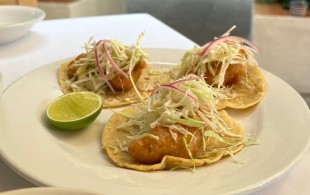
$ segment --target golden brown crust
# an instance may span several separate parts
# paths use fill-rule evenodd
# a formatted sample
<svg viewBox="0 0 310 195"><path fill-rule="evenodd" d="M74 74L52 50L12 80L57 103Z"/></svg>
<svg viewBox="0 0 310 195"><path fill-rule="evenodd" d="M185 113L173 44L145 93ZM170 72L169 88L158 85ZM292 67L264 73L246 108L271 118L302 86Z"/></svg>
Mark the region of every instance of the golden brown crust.
<svg viewBox="0 0 310 195"><path fill-rule="evenodd" d="M242 79L242 74L243 76L246 72L246 67L241 64L232 64L234 65L229 65L226 71L223 84L225 86L232 86L232 85L240 83ZM220 71L222 65L213 63L211 66L212 66L212 69L214 69L214 76L210 71L209 72L207 67L207 71L205 73L205 79L206 83L215 87L217 87L217 85L213 85L215 75L218 75ZM205 65L208 66L209 66L209 65Z"/></svg>
<svg viewBox="0 0 310 195"><path fill-rule="evenodd" d="M232 137L224 136L223 139L231 143L235 144L237 145L232 147L228 150L224 149L228 146L226 143L220 142L217 139L209 137L206 141L207 148L204 152L201 148L196 158L192 159L170 156L167 155L162 158L161 162L154 164L144 164L137 162L128 152L120 150L120 144L129 144L125 142L128 142L127 133L117 128L119 123L120 124L124 123L128 120L125 117L118 114L114 114L107 123L104 128L102 136L102 140L103 146L109 157L113 163L120 167L142 171L151 171L167 169L178 168L187 168L195 166L197 167L200 166L213 163L218 161L225 156L229 155L229 153L236 153L243 148L243 144L236 144L241 142L243 138ZM238 135L243 135L244 133L240 125L229 116L226 111L220 111L220 117L225 121L232 132ZM130 113L133 111L133 107L130 107L125 110L125 112Z"/></svg>
<svg viewBox="0 0 310 195"><path fill-rule="evenodd" d="M160 127L158 126L150 131L151 134L158 137L158 140L150 137L144 137L130 142L128 148L128 153L139 162L143 164L154 164L160 162L162 158L166 155L168 155L185 158L189 159L190 158L188 150L190 150L192 156L196 156L201 147L203 143L202 138L202 132L197 128L187 127L188 131L193 133L186 136L186 143L189 145L186 147L183 141L184 134L183 136L180 132L176 132L177 138L173 139L169 130L167 127Z"/></svg>
<svg viewBox="0 0 310 195"><path fill-rule="evenodd" d="M74 60L70 61L70 63L68 65L68 72L67 70L68 74L67 72L69 78L75 77L73 76L75 75L78 68L78 66L74 66L75 62L76 61L77 61L81 58L85 58L86 56L87 55L83 53L83 54L78 55Z"/></svg>
<svg viewBox="0 0 310 195"><path fill-rule="evenodd" d="M133 87L130 77L125 78L119 74L116 74L113 79L110 80L110 84L112 85L113 89L119 92L125 92L131 90ZM136 83L139 79L141 76L143 71L146 67L146 63L142 60L138 61L133 70L131 75L134 83Z"/></svg>

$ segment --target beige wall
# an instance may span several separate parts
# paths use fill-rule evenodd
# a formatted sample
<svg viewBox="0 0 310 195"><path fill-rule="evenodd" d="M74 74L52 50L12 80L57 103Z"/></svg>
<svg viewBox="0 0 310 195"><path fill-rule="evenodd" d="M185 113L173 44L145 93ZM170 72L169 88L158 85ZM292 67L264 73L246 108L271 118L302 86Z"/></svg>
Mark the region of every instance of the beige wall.
<svg viewBox="0 0 310 195"><path fill-rule="evenodd" d="M126 12L126 0L68 0L62 0L58 1L54 0L39 0L38 7L42 9L46 12L46 19L67 18L80 17L89 16L102 15L117 14L121 14Z"/></svg>

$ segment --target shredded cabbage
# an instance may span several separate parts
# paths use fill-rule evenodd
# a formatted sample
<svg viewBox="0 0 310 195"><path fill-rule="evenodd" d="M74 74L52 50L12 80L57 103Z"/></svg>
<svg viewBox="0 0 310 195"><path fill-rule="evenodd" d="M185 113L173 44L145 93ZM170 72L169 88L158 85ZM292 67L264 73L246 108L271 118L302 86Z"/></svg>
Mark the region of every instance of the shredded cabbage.
<svg viewBox="0 0 310 195"><path fill-rule="evenodd" d="M158 126L167 127L169 130L173 139L176 140L177 132L184 136L190 135L194 136L185 126L193 127L205 132L204 136L221 137L220 135L228 135L237 137L240 135L234 135L220 118L217 111L216 106L217 101L226 98L221 89L214 89L205 82L203 78L190 74L170 84L179 89L180 90L172 90L175 88L162 88L162 86L158 86L159 89L155 89L156 92L149 99L134 105L133 113L129 115L125 113L122 115L128 118L128 122L119 125L118 129L124 129L132 134L128 138L132 140L141 138L141 134L149 134L152 129ZM195 101L191 98L198 99ZM210 131L214 132L211 135ZM190 78L197 78L195 79L188 79Z"/></svg>
<svg viewBox="0 0 310 195"><path fill-rule="evenodd" d="M141 40L144 34L145 33L141 33L138 38L136 44L128 46L121 43L113 39L107 40L105 44L108 54L104 52L105 48L101 46L96 46L97 42L91 37L88 42L84 44L85 56L75 60L73 66L77 67L76 73L74 77L64 82L74 91L81 91L86 90L95 92L99 94L104 94L109 87L107 82L112 79L113 79L117 72L111 63L111 61L107 58L110 57L120 70L129 75L131 82L133 82L131 76L131 72L134 68L138 61L146 59L147 57L146 53L140 48ZM100 74L100 71L97 65L96 58L96 52L101 67L104 72L105 76L108 81L105 81ZM133 84L134 88L139 96L141 96L134 83Z"/></svg>
<svg viewBox="0 0 310 195"><path fill-rule="evenodd" d="M212 85L217 85L218 88L224 87L223 85L226 72L227 69L230 64L240 64L246 67L249 64L253 65L257 65L257 63L253 57L253 49L247 46L243 45L242 38L239 39L235 37L229 38L230 31L232 31L235 27L235 26L225 33L220 37L224 40L216 41L217 40L208 43L201 47L197 46L187 51L183 57L181 61L180 69L176 76L178 78L188 74L195 74L199 76L204 76L207 71L211 73L214 77ZM221 66L219 73L216 76L216 67ZM206 47L210 46L212 44L207 53L204 53Z"/></svg>

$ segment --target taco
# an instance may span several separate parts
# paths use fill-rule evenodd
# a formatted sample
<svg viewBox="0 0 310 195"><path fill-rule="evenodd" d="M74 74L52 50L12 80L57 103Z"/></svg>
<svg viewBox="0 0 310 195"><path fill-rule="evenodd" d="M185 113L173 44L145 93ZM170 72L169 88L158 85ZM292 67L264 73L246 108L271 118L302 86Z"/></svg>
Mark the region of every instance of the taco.
<svg viewBox="0 0 310 195"><path fill-rule="evenodd" d="M234 154L240 151L250 140L244 136L244 132L240 125L228 115L226 111L217 111L216 106L217 101L225 97L220 90L214 89L205 83L204 79L193 75L187 75L187 76L171 83L162 85L154 89L152 95L148 101L144 101L134 105L120 112L114 113L105 126L103 131L102 138L103 147L113 163L120 167L142 171L151 171L167 169L184 168L192 168L216 162L225 156Z"/></svg>
<svg viewBox="0 0 310 195"><path fill-rule="evenodd" d="M143 34L141 34L135 45L127 46L115 40L102 40L97 42L92 39L84 46L86 52L81 54L74 59L65 63L61 64L59 72L58 79L61 88L64 93L68 93L76 91L92 91L102 96L103 100L103 108L115 107L122 106L137 102L147 97L156 84L159 83L169 82L171 78L170 73L166 71L154 70L147 62L147 55L140 47L140 42Z"/></svg>
<svg viewBox="0 0 310 195"><path fill-rule="evenodd" d="M229 36L230 31L201 47L196 46L186 52L181 61L181 65L177 66L173 68L174 76L176 79L188 74L195 74L199 76L203 76L208 84L216 88L226 88L226 95L228 95L232 98L221 100L218 105L218 109L230 108L239 109L243 109L254 105L260 102L264 96L265 92L265 79L262 73L258 67L257 63L253 56L253 52L260 52L258 48L250 42L240 37L233 36Z"/></svg>

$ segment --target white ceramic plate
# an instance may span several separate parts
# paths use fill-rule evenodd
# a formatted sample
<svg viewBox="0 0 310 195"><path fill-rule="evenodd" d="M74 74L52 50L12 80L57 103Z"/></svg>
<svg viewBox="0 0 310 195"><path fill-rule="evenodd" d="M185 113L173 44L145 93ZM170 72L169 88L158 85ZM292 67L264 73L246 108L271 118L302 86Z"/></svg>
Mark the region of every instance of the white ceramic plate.
<svg viewBox="0 0 310 195"><path fill-rule="evenodd" d="M34 188L27 188L14 190L8 191L1 193L1 195L96 195L97 193L89 191L81 190L72 188L68 188L50 187L36 187Z"/></svg>
<svg viewBox="0 0 310 195"><path fill-rule="evenodd" d="M38 8L34 7L14 5L9 5L5 6L0 6L0 45L9 43L18 39L25 35L33 25L40 21L44 19L46 15L44 11Z"/></svg>
<svg viewBox="0 0 310 195"><path fill-rule="evenodd" d="M84 130L73 132L62 132L48 126L45 120L45 110L49 102L62 94L57 84L57 72L60 62L56 62L36 70L23 77L4 91L0 101L0 152L3 159L12 169L30 181L41 186L74 187L110 194L121 194L128 192L135 194L159 194L176 193L185 194L211 194L248 192L261 187L278 177L288 170L300 160L307 150L310 138L310 117L308 107L302 98L287 84L275 76L265 71L264 72L267 82L266 96L260 104L252 108L241 111L229 111L235 119L239 121L245 130L254 138L260 140L260 144L247 147L235 156L241 163L237 164L231 158L227 158L215 164L198 168L195 174L188 170L162 171L147 173L119 168L111 163L101 148L101 135L103 127L112 113L108 110L104 110L93 124ZM185 51L169 49L148 49L152 61L169 63L178 62Z"/></svg>

